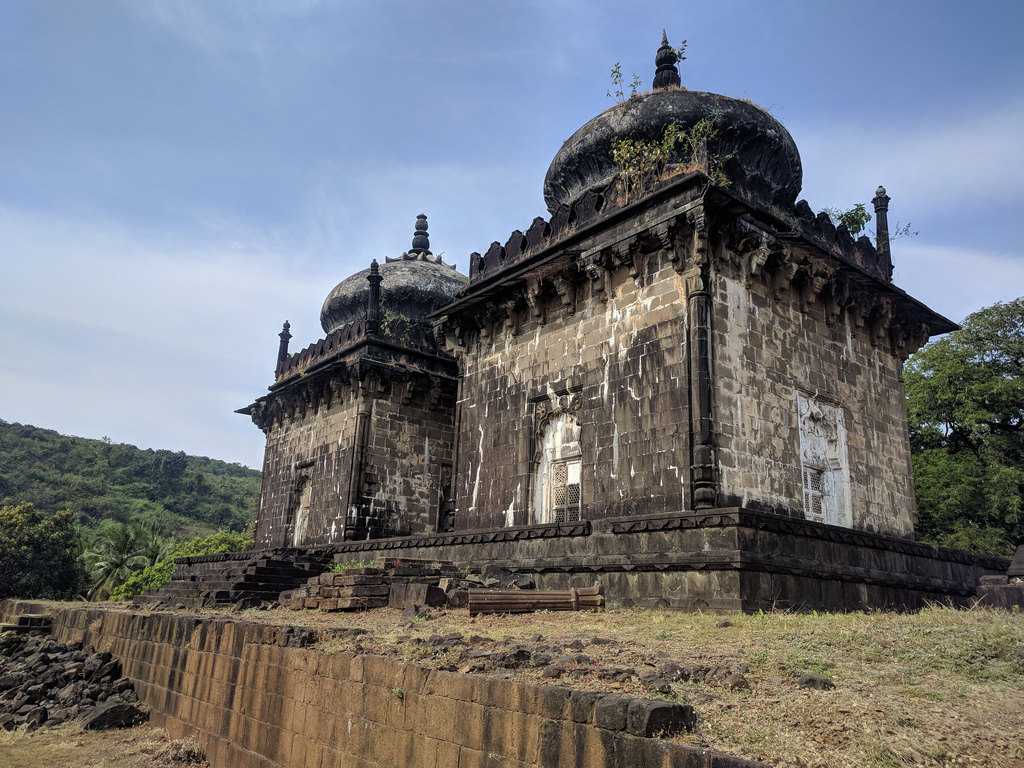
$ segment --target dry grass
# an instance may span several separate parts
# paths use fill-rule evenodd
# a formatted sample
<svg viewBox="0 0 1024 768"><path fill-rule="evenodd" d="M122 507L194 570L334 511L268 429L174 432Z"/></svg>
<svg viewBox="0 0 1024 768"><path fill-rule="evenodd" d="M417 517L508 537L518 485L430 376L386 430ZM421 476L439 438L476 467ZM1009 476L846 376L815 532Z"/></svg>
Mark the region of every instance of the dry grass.
<svg viewBox="0 0 1024 768"><path fill-rule="evenodd" d="M985 609L957 610L935 607L916 613L722 615L630 610L572 614L542 613L516 617L468 617L464 611L443 613L408 625L397 611L380 610L348 615L282 611L244 612L247 619L324 627L360 627L369 634L322 643L325 652L355 648L436 666L457 665L459 650L436 654L415 639L453 632L490 639L495 649L514 641L557 651L576 639L587 643L584 653L593 660L559 680L544 680L580 688L622 691L652 696L637 680L620 684L600 679L592 670L602 666L628 667L639 672L671 660L687 666L745 666L750 690L735 690L715 684L677 683L668 697L693 703L702 718L699 731L684 740L782 766L826 766L830 768L898 768L902 766L988 766L1010 768L1024 767L1024 616ZM834 690L803 689L796 677L810 671L834 682ZM520 669L509 675L542 681L540 669ZM611 642L592 644L594 637Z"/></svg>
<svg viewBox="0 0 1024 768"><path fill-rule="evenodd" d="M160 728L147 727L99 732L84 732L76 725L70 724L54 729L42 729L29 734L23 729L11 732L0 731L0 765L4 768L53 768L57 766L73 766L77 768L175 768L179 766L206 766L198 745L190 740L169 740Z"/></svg>

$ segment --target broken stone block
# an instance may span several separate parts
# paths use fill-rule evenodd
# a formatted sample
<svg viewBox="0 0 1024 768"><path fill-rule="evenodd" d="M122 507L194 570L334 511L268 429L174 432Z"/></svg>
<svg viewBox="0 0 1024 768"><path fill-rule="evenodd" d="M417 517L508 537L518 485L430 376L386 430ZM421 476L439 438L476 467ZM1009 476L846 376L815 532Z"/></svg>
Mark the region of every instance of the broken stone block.
<svg viewBox="0 0 1024 768"><path fill-rule="evenodd" d="M138 704L130 703L110 703L97 706L83 721L83 730L104 730L112 728L121 728L132 727L147 721L149 717L148 710Z"/></svg>
<svg viewBox="0 0 1024 768"><path fill-rule="evenodd" d="M696 726L697 716L691 705L670 702L640 699L633 699L628 705L626 729L634 735L644 737L668 737L693 730Z"/></svg>

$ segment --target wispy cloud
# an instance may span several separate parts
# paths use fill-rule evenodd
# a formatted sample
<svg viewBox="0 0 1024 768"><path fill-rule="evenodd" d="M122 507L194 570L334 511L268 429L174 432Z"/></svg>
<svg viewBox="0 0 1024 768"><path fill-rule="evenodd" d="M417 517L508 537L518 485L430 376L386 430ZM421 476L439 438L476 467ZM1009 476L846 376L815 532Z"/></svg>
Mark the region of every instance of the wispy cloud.
<svg viewBox="0 0 1024 768"><path fill-rule="evenodd" d="M8 351L0 384L1 417L52 426L74 433L110 437L151 447L179 448L259 464L263 436L231 411L261 392L269 380L276 348L275 331L290 310L302 326L314 325L327 278L291 268L288 253L268 254L242 235L219 242L168 244L164 238L94 221L35 214L0 208L0 237L9 259L0 296L0 346Z"/></svg>
<svg viewBox="0 0 1024 768"><path fill-rule="evenodd" d="M898 240L893 243L893 256L895 264L894 281L911 294L954 321L961 322L969 313L998 301L1007 301L1024 296L1024 259L1018 255L977 249L953 247L913 241Z"/></svg>
<svg viewBox="0 0 1024 768"><path fill-rule="evenodd" d="M302 19L318 12L324 5L323 0L220 0L214 3L207 0L124 0L124 6L141 19L160 28L207 53L214 54L245 53L263 55L274 41L275 26L287 21Z"/></svg>
<svg viewBox="0 0 1024 768"><path fill-rule="evenodd" d="M172 233L133 227L90 211L80 215L31 211L0 205L0 240L5 246L5 279L0 285L0 348L13 351L0 374L0 418L50 426L66 432L213 455L259 466L263 435L233 410L260 394L270 381L280 322L291 320L296 349L320 338L319 308L334 284L374 259L396 256L409 247L416 213L430 214L432 249L465 269L466 255L525 226L541 208L540 171L493 165L473 169L455 164L433 164L371 168L321 166L308 181L300 215L288 226L273 231L216 211L193 210L194 226Z"/></svg>
<svg viewBox="0 0 1024 768"><path fill-rule="evenodd" d="M870 196L880 182L902 201L911 200L917 208L997 201L1009 195L1019 196L1020 180L1024 174L1024 153L1020 149L1024 112L1024 100L979 112L968 110L948 117L945 123L927 120L912 124L891 122L865 112L865 122L854 125L837 125L833 122L793 127L805 168L805 194L818 206L847 204Z"/></svg>

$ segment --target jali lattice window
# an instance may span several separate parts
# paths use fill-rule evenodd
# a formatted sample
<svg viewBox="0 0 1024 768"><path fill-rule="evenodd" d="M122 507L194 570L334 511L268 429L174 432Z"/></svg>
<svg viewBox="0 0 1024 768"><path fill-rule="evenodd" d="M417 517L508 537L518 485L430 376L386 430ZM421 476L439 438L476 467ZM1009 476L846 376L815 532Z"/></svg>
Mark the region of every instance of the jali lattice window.
<svg viewBox="0 0 1024 768"><path fill-rule="evenodd" d="M552 463L550 472L549 493L549 516L552 522L577 522L580 518L581 494L580 482L581 476L581 460L577 458L572 460L559 461Z"/></svg>
<svg viewBox="0 0 1024 768"><path fill-rule="evenodd" d="M824 502L823 498L824 488L824 470L804 465L802 469L803 477L803 491L804 511L807 519L820 522L824 521Z"/></svg>

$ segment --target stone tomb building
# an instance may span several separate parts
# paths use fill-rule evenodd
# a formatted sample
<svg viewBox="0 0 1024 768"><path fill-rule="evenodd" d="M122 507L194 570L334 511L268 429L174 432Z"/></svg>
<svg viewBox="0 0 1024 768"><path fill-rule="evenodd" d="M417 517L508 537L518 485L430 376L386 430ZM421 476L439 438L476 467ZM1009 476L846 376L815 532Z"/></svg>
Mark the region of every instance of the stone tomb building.
<svg viewBox="0 0 1024 768"><path fill-rule="evenodd" d="M466 284L466 277L430 253L426 217L419 216L410 251L351 276L336 285L325 301L320 316L325 337L296 354L288 354L290 330L286 322L281 334L275 381L268 393L243 410L267 433L256 543L273 547L322 545L349 539L372 539L395 534L437 529L437 511L448 504L454 456L454 419L458 369L457 362L437 346L429 314L450 302Z"/></svg>
<svg viewBox="0 0 1024 768"><path fill-rule="evenodd" d="M542 587L603 582L611 603L713 608L915 606L927 598L961 599L971 594L981 572L1005 570L1005 563L914 543L915 508L900 370L905 359L931 337L957 327L893 284L885 190L879 187L873 200L877 239L857 238L800 199L802 164L792 136L771 115L749 102L683 88L674 51L662 41L652 90L626 99L592 119L567 139L548 169L543 192L550 215L470 256L468 279L430 253L425 215L418 218L411 251L343 280L327 297L321 316L326 338L289 355L287 323L282 333L275 381L266 394L244 409L268 436L256 543L265 548L325 547L345 559L388 554L443 559L532 573ZM657 142L680 128L685 134L662 164L638 167L612 161L617 142Z"/></svg>

